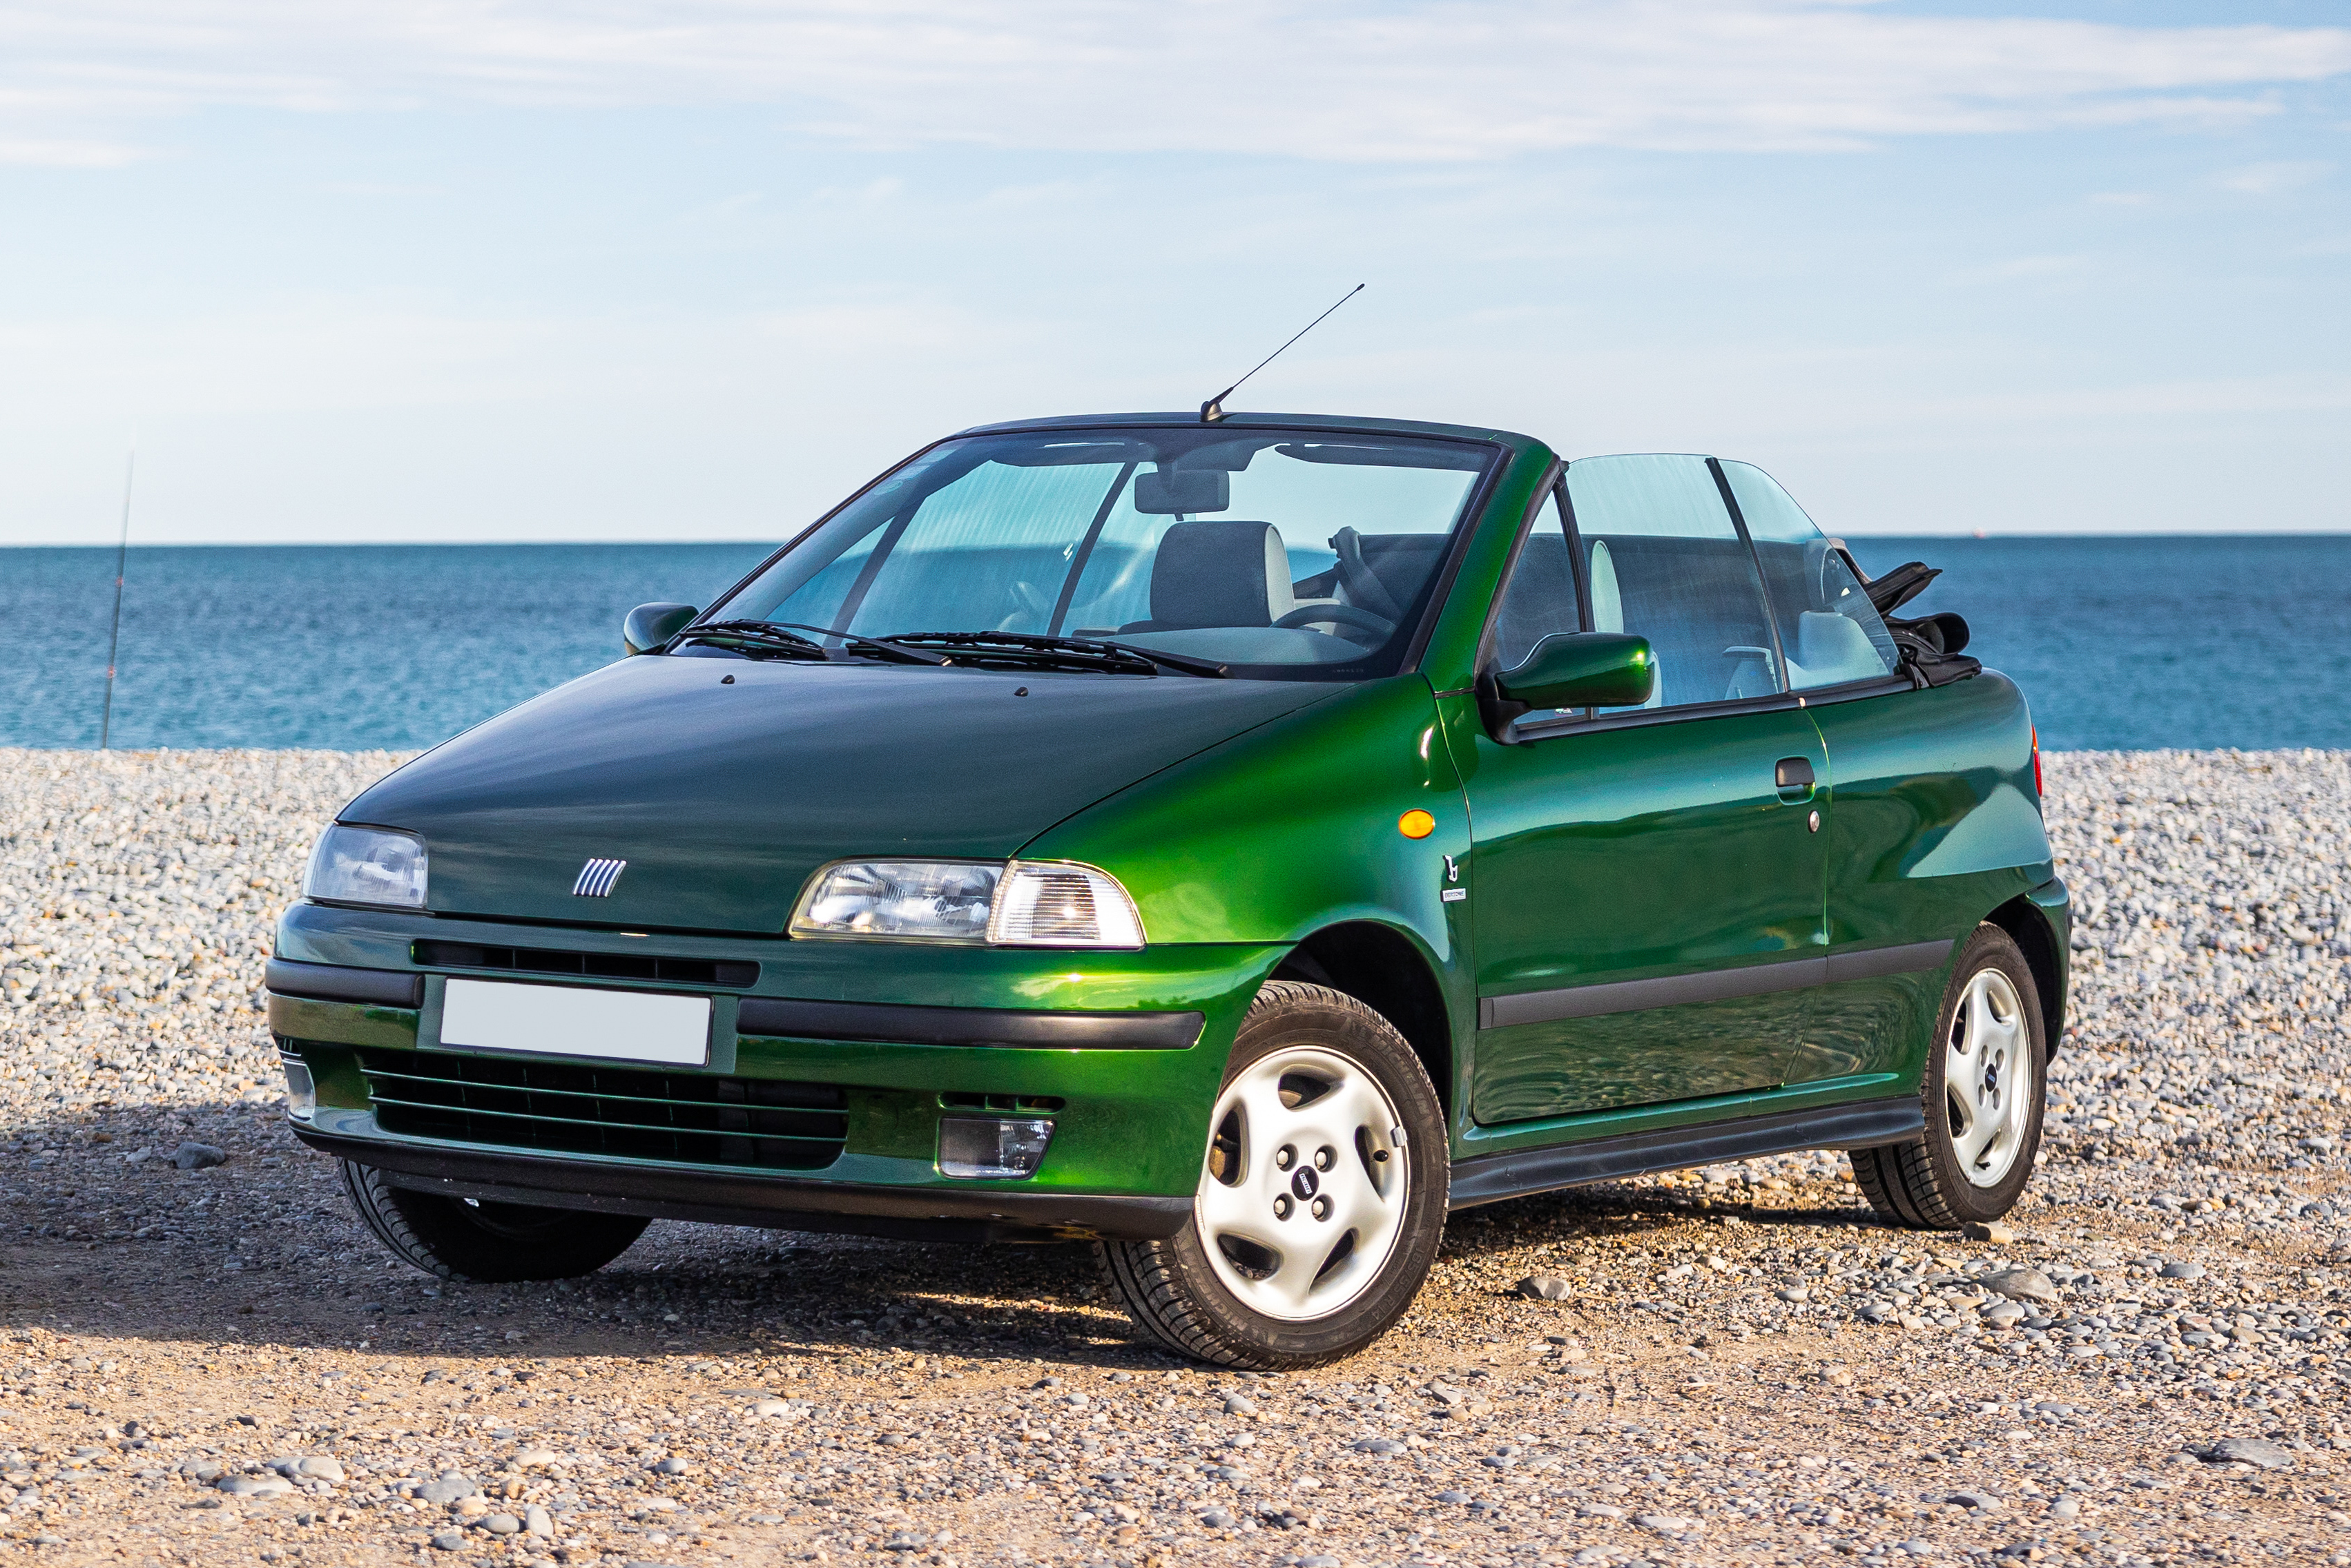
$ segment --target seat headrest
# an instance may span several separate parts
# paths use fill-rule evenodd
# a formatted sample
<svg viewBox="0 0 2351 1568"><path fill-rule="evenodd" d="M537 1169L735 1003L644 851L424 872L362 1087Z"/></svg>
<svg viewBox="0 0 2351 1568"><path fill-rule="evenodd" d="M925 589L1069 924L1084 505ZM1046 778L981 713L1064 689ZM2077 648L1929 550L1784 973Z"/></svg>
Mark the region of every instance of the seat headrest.
<svg viewBox="0 0 2351 1568"><path fill-rule="evenodd" d="M1274 526L1261 521L1205 519L1172 524L1161 537L1150 578L1150 620L1161 628L1268 626L1294 607L1289 559L1282 537Z"/></svg>

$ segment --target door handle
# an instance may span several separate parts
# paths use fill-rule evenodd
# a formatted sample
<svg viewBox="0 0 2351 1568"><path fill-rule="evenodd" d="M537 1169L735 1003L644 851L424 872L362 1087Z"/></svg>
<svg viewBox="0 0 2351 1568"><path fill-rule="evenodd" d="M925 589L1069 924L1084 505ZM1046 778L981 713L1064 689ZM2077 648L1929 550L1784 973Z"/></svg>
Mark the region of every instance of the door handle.
<svg viewBox="0 0 2351 1568"><path fill-rule="evenodd" d="M1779 759L1775 766L1775 788L1783 791L1801 789L1808 791L1814 783L1815 775L1809 759L1800 757Z"/></svg>

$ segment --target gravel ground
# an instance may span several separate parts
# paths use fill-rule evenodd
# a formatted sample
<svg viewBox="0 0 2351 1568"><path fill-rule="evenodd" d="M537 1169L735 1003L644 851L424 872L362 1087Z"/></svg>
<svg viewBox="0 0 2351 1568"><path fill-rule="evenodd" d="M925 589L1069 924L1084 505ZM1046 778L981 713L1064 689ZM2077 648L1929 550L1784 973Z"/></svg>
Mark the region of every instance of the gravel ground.
<svg viewBox="0 0 2351 1568"><path fill-rule="evenodd" d="M1504 1564L2351 1562L2351 1203L2342 1172L2351 754L2081 753L2048 758L2057 842L2081 912L2074 1024L2057 1068L2042 1172L2007 1234L1980 1242L1876 1226L1836 1155L1760 1161L1490 1207L1458 1218L1419 1305L1370 1354L1306 1375L1242 1376L1180 1364L1138 1343L1080 1248L958 1249L662 1224L593 1279L553 1287L442 1287L392 1264L348 1216L329 1166L286 1135L256 990L270 927L319 822L394 757L326 753L0 754L0 1550L69 1563L645 1563L858 1560L879 1568L1027 1563ZM1563 1281L1563 1301L1513 1293L1532 1277Z"/></svg>

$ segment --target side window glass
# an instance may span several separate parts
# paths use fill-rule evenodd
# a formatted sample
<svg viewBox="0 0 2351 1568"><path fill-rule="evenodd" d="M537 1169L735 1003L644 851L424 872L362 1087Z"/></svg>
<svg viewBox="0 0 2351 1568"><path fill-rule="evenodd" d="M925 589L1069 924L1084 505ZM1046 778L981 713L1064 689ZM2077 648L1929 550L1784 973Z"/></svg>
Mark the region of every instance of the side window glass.
<svg viewBox="0 0 2351 1568"><path fill-rule="evenodd" d="M1897 667L1897 653L1885 624L1844 560L1788 493L1765 473L1749 464L1725 461L1720 466L1761 563L1793 689L1802 690L1886 676Z"/></svg>
<svg viewBox="0 0 2351 1568"><path fill-rule="evenodd" d="M1519 664L1542 638L1554 633L1578 632L1581 623L1568 541L1555 487L1541 503L1496 605L1494 641L1497 667L1509 670Z"/></svg>
<svg viewBox="0 0 2351 1568"><path fill-rule="evenodd" d="M1593 630L1633 632L1648 638L1656 658L1657 684L1647 707L1666 707L1734 700L1782 692L1762 591L1752 555L1740 537L1704 457L1678 455L1628 455L1578 460L1568 467L1567 486L1593 602Z"/></svg>

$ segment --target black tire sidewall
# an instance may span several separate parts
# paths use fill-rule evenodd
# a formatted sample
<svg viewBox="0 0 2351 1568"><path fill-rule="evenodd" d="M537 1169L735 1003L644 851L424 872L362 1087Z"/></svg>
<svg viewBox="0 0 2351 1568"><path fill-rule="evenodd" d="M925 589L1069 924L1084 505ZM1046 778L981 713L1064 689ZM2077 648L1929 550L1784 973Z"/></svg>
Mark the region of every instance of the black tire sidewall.
<svg viewBox="0 0 2351 1568"><path fill-rule="evenodd" d="M2006 931L1990 925L1979 926L1963 944L1937 1017L1922 1084L1926 1154L1937 1189L1955 1218L1962 1222L1994 1220L2011 1212L2031 1178L2043 1129L2050 1054L2037 985L2022 952ZM1967 1178L1953 1144L1949 1122L1948 1073L1950 1031L1972 978L1990 968L1997 968L2014 988L2024 1017L2033 1075L2028 1123L2016 1157L2000 1184L1980 1187Z"/></svg>
<svg viewBox="0 0 2351 1568"><path fill-rule="evenodd" d="M632 1245L649 1222L638 1218L486 1201L478 1210L460 1199L392 1186L375 1168L345 1160L343 1173L346 1190L370 1228L404 1260L440 1278L484 1282L520 1282L577 1277L599 1270Z"/></svg>
<svg viewBox="0 0 2351 1568"><path fill-rule="evenodd" d="M1244 1019L1218 1092L1249 1068L1275 1051L1308 1046L1341 1055L1373 1074L1387 1095L1407 1134L1409 1153L1405 1217L1393 1249L1372 1285L1335 1312L1306 1322L1280 1321L1255 1312L1232 1294L1210 1262L1196 1222L1165 1243L1172 1272L1206 1326L1238 1364L1304 1365L1350 1354L1379 1336L1408 1310L1434 1261L1441 1238L1450 1186L1444 1112L1424 1068L1402 1036L1368 1007L1324 988L1281 983L1268 988Z"/></svg>

